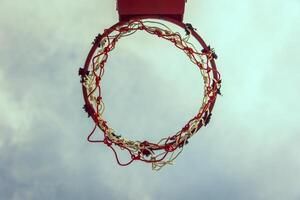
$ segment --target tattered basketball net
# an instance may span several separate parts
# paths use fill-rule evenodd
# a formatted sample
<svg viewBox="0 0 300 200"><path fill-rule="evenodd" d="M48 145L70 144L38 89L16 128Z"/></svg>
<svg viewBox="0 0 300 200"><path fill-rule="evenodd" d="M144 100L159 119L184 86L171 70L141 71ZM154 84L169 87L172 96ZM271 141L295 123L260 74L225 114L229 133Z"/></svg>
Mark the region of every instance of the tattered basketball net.
<svg viewBox="0 0 300 200"><path fill-rule="evenodd" d="M105 31L103 35L96 36L94 47L96 51L90 51L94 54L89 55L91 59L87 59L88 63L85 68L80 70L80 75L82 75L82 83L86 104L84 108L93 119L95 123L94 128L87 138L89 142L96 143L104 143L114 152L116 159L119 165L124 166L128 165L136 160L143 161L147 163L152 163L152 170L158 170L167 164L172 164L173 162L182 151L189 138L190 138L199 130L202 125L206 126L209 122L211 115L211 111L215 102L217 94L220 94L221 81L219 73L214 65L213 59L216 58L216 54L209 46L205 48L200 52L196 50L194 45L189 42L190 34L192 27L188 25L186 27L187 35L183 38L178 32L174 32L164 24L154 21L149 21L138 19L120 23ZM147 141L137 141L128 139L123 137L114 131L108 124L103 115L105 108L101 91L101 80L104 74L105 66L110 51L114 49L119 39L133 34L138 31L145 31L150 34L155 35L162 39L167 40L174 44L177 48L181 49L199 69L202 75L204 83L204 95L201 106L197 114L190 120L186 124L183 128L174 135L162 139L155 143ZM120 161L117 153L116 148L129 152L130 160L125 163ZM100 140L92 139L92 136L98 126L103 131L104 137Z"/></svg>

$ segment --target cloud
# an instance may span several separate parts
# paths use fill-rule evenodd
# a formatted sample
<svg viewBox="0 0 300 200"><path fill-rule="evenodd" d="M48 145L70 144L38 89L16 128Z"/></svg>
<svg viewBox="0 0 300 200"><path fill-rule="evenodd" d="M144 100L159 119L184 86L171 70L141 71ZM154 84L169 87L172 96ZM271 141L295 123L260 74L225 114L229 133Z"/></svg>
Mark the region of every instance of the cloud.
<svg viewBox="0 0 300 200"><path fill-rule="evenodd" d="M108 1L93 1L88 4L83 1L33 1L26 3L19 1L1 1L0 60L0 133L0 199L151 199L262 199L299 199L299 148L298 105L299 55L300 50L296 39L300 31L295 22L299 17L299 1L269 1L232 1L188 2L185 19L193 24L206 41L216 48L219 58L217 62L223 77L223 96L217 101L210 124L193 137L174 166L168 167L157 173L151 171L149 166L143 163L135 163L125 169L117 165L111 151L102 145L93 145L86 142L86 137L93 124L81 108L83 103L77 69L82 66L94 36L117 21L114 2ZM121 42L111 55L103 84L108 118L118 130L127 136L154 139L178 129L197 109L202 86L198 76L184 55L158 40L140 34Z"/></svg>

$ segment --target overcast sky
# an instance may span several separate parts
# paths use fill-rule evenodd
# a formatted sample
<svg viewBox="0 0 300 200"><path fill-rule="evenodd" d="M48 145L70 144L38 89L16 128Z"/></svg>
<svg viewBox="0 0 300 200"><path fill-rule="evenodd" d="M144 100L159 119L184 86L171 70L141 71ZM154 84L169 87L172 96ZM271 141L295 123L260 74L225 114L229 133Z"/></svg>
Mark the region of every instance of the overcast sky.
<svg viewBox="0 0 300 200"><path fill-rule="evenodd" d="M187 2L184 21L192 23L206 42L214 47L219 57L217 63L222 76L223 84L222 88L223 96L217 99L210 124L198 132L191 140L173 166L168 166L157 172L151 171L151 167L145 163L137 162L125 168L118 166L111 151L106 146L86 143L86 137L93 126L91 119L82 111L83 101L81 87L77 73L82 66L95 36L118 21L114 0L69 1L65 0L40 1L0 0L0 169L0 200L108 199L152 200L156 199L251 200L300 200L300 129L299 125L300 73L300 0L221 0L201 1L191 0ZM140 33L122 41L110 55L103 85L103 95L107 109L105 115L112 125L125 136L134 139L158 139L178 130L197 111L202 94L201 76L183 54L170 45L145 34Z"/></svg>

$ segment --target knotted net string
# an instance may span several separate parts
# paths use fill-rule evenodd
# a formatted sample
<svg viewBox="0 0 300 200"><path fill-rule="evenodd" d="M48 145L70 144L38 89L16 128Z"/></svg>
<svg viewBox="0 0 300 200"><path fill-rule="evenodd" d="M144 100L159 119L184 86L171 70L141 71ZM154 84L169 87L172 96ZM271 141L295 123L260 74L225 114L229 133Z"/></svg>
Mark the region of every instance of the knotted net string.
<svg viewBox="0 0 300 200"><path fill-rule="evenodd" d="M219 72L211 66L211 61L215 55L213 49L203 50L199 53L193 44L189 42L190 34L188 34L184 37L178 32L173 32L170 28L163 24L155 21L133 20L125 24L117 27L107 36L102 38L89 66L90 73L84 77L83 84L87 91L89 103L94 107L95 126L87 138L89 142L96 143L104 143L113 151L119 165L126 166L136 160L143 161L147 163L152 163L152 170L159 170L167 164L173 164L174 161L182 151L188 140L198 131L200 127L208 123L211 115L210 108L220 91L221 81ZM201 106L198 112L182 129L172 136L163 138L155 144L147 141L140 141L130 140L119 135L109 126L103 115L105 108L101 92L101 80L105 71L105 66L110 51L114 49L119 39L132 35L138 31L145 31L160 38L167 40L174 44L177 48L181 49L188 57L199 69L202 75L204 83L204 96L202 100ZM128 152L130 157L129 161L124 163L120 161L118 154L115 148L117 147ZM104 132L102 140L97 140L91 138L98 127ZM217 73L217 76L212 76Z"/></svg>

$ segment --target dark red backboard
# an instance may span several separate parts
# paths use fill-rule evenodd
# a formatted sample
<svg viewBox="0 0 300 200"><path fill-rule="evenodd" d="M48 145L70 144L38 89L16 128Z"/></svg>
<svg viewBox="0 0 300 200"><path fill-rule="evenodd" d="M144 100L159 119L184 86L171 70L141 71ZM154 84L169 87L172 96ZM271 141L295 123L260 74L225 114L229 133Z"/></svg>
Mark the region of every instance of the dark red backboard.
<svg viewBox="0 0 300 200"><path fill-rule="evenodd" d="M168 17L181 21L183 20L184 11L186 0L117 0L117 8L119 15L119 20L122 21L127 20L133 17L140 16L147 16L147 15L151 16L155 15L156 16L161 16Z"/></svg>

